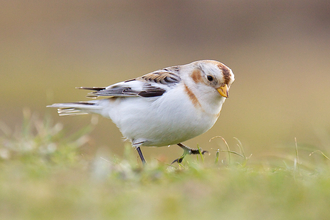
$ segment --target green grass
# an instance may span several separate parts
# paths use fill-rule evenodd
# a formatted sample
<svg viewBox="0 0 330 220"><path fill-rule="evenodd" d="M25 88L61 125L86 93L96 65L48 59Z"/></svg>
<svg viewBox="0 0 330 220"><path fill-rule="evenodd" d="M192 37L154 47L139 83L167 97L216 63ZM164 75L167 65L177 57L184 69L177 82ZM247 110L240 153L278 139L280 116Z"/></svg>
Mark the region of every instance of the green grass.
<svg viewBox="0 0 330 220"><path fill-rule="evenodd" d="M94 126L87 127L74 134L68 135L61 125L52 123L50 119L40 120L26 111L25 118L21 129L14 131L4 125L1 126L2 133L0 137L0 219L168 219L330 219L330 179L329 160L327 154L309 146L297 146L275 153L271 153L266 157L247 155L238 139L236 147L227 146L211 156L187 156L182 165L173 165L153 159L145 167L141 166L135 153L131 147L127 146L123 158L105 153L90 157L83 154L81 148L89 139L89 133Z"/></svg>

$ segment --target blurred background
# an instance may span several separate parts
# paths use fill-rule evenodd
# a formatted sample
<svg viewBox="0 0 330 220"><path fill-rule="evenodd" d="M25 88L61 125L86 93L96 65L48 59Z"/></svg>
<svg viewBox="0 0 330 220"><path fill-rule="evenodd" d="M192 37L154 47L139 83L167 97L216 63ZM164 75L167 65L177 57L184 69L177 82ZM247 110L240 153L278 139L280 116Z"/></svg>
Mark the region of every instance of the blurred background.
<svg viewBox="0 0 330 220"><path fill-rule="evenodd" d="M212 153L224 144L217 139L209 143L208 139L218 135L223 136L231 146L236 146L235 136L241 141L247 153L257 154L270 151L278 146L285 146L294 149L294 137L298 139L298 144L310 144L319 148L329 147L330 112L330 1L324 0L278 0L274 1L256 0L245 1L241 0L220 1L212 0L180 0L174 1L152 0L86 0L82 1L0 0L0 68L1 84L0 121L12 129L21 126L23 108L28 108L40 117L49 116L56 122L62 122L69 134L90 123L92 116L58 117L56 109L48 109L44 106L57 102L65 102L87 100L85 91L75 90L80 86L107 86L114 83L136 77L158 69L203 59L219 60L227 65L234 71L236 78L218 121L210 131L185 143L191 147L198 145ZM124 144L119 131L110 120L99 117L99 122L92 134L90 142L83 150L92 155L100 149L105 148L118 155L122 155ZM144 148L147 159L164 157L169 161L178 157L183 152L177 147L169 148Z"/></svg>

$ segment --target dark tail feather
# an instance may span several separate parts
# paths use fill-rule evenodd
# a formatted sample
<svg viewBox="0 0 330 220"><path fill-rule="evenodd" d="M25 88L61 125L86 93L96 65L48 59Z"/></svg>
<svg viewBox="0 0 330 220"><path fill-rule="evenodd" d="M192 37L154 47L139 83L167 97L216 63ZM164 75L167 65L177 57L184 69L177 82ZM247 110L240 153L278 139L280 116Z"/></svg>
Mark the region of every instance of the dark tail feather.
<svg viewBox="0 0 330 220"><path fill-rule="evenodd" d="M88 93L87 97L91 98L95 98L99 96L95 94L98 93L96 92L106 89L105 87L76 87L76 89L80 89L89 90L95 91L93 92Z"/></svg>

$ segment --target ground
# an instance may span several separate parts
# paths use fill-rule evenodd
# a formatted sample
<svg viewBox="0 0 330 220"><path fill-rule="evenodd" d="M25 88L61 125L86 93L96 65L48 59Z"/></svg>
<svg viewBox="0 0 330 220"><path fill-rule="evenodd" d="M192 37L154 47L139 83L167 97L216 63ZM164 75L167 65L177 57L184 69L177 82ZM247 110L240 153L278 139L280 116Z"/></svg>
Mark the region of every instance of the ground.
<svg viewBox="0 0 330 220"><path fill-rule="evenodd" d="M238 151L231 150L229 146L214 155L187 156L182 164L169 164L169 162L155 159L150 161L146 166L142 166L132 148L127 146L123 157L106 154L88 157L80 151L88 137L90 126L68 137L60 124L53 124L48 120L26 118L20 131L10 133L3 129L0 152L0 219L150 219L213 219L217 218L236 219L329 219L330 185L329 159L324 152L296 147L291 153L283 152L271 157L253 159L253 155L246 156L240 141Z"/></svg>

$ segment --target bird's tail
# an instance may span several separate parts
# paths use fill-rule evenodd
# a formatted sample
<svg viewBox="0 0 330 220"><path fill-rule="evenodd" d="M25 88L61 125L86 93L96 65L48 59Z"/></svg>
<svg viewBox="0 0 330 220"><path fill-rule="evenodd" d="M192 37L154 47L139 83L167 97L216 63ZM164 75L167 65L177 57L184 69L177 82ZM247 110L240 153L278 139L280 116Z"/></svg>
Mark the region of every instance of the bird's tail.
<svg viewBox="0 0 330 220"><path fill-rule="evenodd" d="M49 107L51 107L58 108L58 112L60 116L73 115L80 115L92 113L99 113L102 108L99 104L99 101L101 100L93 100L91 101L78 102L70 103L57 103L50 105L46 106Z"/></svg>

